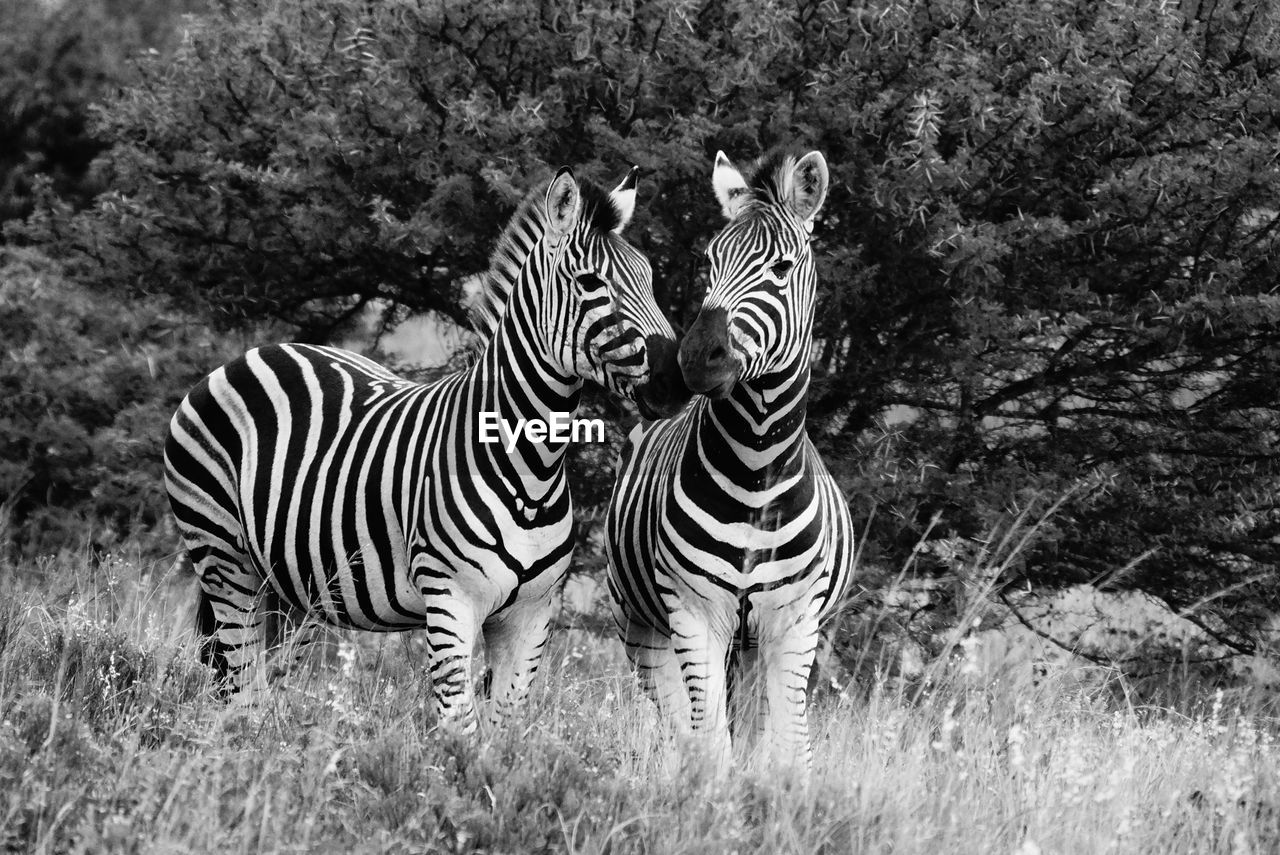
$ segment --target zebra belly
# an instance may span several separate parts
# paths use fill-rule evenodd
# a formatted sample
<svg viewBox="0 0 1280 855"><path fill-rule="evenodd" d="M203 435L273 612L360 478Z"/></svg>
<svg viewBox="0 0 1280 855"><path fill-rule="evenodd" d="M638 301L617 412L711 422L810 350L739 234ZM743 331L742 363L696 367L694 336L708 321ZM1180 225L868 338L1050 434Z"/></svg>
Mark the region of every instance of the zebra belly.
<svg viewBox="0 0 1280 855"><path fill-rule="evenodd" d="M397 515L388 513L373 499L312 505L312 519L292 519L283 525L291 536L254 545L255 559L279 594L288 602L336 626L381 631L410 630L428 625L422 589L445 590L467 602L481 621L513 602L546 598L566 575L573 547L571 515L534 529L514 529L504 520L509 508L488 508L499 520L497 532L478 530L465 515L439 517L430 513L433 502L419 512L418 523L405 533ZM288 503L287 491L279 504Z"/></svg>
<svg viewBox="0 0 1280 855"><path fill-rule="evenodd" d="M338 627L385 630L411 629L425 625L425 612L420 597L410 582L407 542L396 516L370 512L369 503L328 495L326 500L317 500L313 494L324 491L324 485L312 486L313 473L300 473L291 486L276 485L278 516L261 526L245 525L250 555L283 600ZM246 479L245 492L251 494L254 486L252 479Z"/></svg>

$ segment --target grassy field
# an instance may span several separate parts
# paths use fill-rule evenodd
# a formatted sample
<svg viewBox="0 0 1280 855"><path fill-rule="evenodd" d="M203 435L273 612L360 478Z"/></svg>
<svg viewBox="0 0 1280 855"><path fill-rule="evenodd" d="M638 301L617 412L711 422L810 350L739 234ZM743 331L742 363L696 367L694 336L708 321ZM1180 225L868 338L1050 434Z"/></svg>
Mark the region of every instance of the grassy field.
<svg viewBox="0 0 1280 855"><path fill-rule="evenodd" d="M0 850L15 852L452 852L770 853L781 852L1004 853L1267 853L1280 849L1280 759L1276 722L1249 693L1213 694L1175 709L1136 707L1120 692L1062 674L1039 681L975 679L958 663L935 669L933 685L917 697L884 680L822 693L815 705L815 767L808 785L753 770L716 781L663 734L624 670L617 642L577 630L558 633L531 701L519 719L498 732L467 740L433 731L424 710L426 695L414 675L424 663L419 641L411 636L343 635L328 663L289 675L255 703L229 705L216 700L184 634L185 586L165 579L164 566L116 555L94 569L83 556L65 556L0 570L0 574Z"/></svg>

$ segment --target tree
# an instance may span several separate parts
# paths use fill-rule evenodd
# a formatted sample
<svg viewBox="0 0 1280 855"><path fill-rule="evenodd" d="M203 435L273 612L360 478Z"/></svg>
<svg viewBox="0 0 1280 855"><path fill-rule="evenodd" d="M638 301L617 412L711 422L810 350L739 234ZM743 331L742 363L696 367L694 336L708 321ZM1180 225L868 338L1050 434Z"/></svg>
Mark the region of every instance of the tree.
<svg viewBox="0 0 1280 855"><path fill-rule="evenodd" d="M641 84L649 53L596 56L632 28L630 20L609 9L576 11L523 4L367 4L346 0L228 3L213 17L190 24L173 62L144 64L141 84L98 113L98 132L115 144L102 166L113 188L85 218L43 220L33 235L57 235L80 251L99 281L208 297L229 320L266 315L289 321L309 340L327 340L368 306L387 299L414 311L434 310L461 320L456 282L483 267L493 239L533 179L551 167L571 163L580 175L612 186L634 162L667 180L672 151L684 162L695 160L692 136L699 128L668 114L641 138L626 131L644 120L621 112L630 92L602 84L602 62L616 60ZM655 18L648 30L632 30L632 45L658 35L663 23ZM663 239L662 230L650 229L649 242ZM580 36L566 40L564 27L576 28Z"/></svg>
<svg viewBox="0 0 1280 855"><path fill-rule="evenodd" d="M682 318L695 310L703 273L700 250L721 224L706 182L716 149L740 159L782 142L822 149L836 178L816 236L823 287L811 419L864 519L871 519L867 563L901 566L923 536L975 543L1027 503L1070 497L1005 580L1052 586L1081 580L1146 589L1182 609L1226 590L1201 613L1235 647L1251 650L1261 615L1277 607L1276 530L1277 218L1280 56L1276 3L930 2L547 1L542 4L243 0L190 24L173 61L143 63L141 83L98 111L96 130L113 146L100 165L111 190L78 216L50 202L23 232L74 258L76 274L124 292L152 291L204 299L227 321L270 316L294 324L304 339L327 340L354 314L379 301L463 318L454 282L482 267L489 244L522 192L546 169L563 163L604 184L635 162L643 167L641 211L629 233L653 260L660 299Z"/></svg>
<svg viewBox="0 0 1280 855"><path fill-rule="evenodd" d="M889 411L906 412L896 431L891 475L915 467L922 476L902 479L883 540L904 544L939 515L931 534L980 539L997 514L1087 481L1009 580L1046 584L1083 581L1148 590L1181 610L1218 597L1201 615L1238 650L1253 650L1257 624L1279 604L1272 571L1277 559L1277 337L1276 84L1280 71L1275 4L1151 5L1003 3L992 7L889 9L887 17L868 27L853 66L821 77L812 98L855 105L844 139L826 138L854 180L832 227L855 237L833 251L836 278L854 284L837 299L849 310L825 313L827 384L813 408L836 419L854 459L864 458L868 427Z"/></svg>
<svg viewBox="0 0 1280 855"><path fill-rule="evenodd" d="M129 57L144 49L163 50L171 36L171 22L178 13L202 4L193 2L171 3L158 0L92 0L67 4L18 0L0 0L0 117L0 223L28 215L35 204L37 183L48 182L59 197L79 208L104 188L89 172L90 163L107 145L87 129L90 103L110 95L130 78Z"/></svg>
<svg viewBox="0 0 1280 855"><path fill-rule="evenodd" d="M216 363L234 357L243 345L217 335L159 298L135 301L122 313L116 299L64 280L56 263L33 251L10 249L0 252L0 339L5 342L5 358L0 361L0 545L29 553L53 551L69 545L108 548L139 527L152 527L169 513L163 485L162 449L168 421L184 394Z"/></svg>

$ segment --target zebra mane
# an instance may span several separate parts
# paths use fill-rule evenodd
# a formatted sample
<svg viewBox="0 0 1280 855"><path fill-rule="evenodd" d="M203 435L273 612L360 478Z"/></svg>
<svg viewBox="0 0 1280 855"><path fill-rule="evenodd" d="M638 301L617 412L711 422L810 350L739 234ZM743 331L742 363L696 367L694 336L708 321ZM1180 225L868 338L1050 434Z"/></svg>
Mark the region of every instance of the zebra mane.
<svg viewBox="0 0 1280 855"><path fill-rule="evenodd" d="M508 299L521 269L546 229L544 201L549 182L544 182L527 194L498 238L490 258L489 268L464 283L466 307L473 329L485 339L491 338L504 314ZM615 205L609 193L590 183L579 182L581 201L580 224L585 223L587 228L608 234L619 228L624 223L623 214Z"/></svg>
<svg viewBox="0 0 1280 855"><path fill-rule="evenodd" d="M804 152L793 146L779 146L767 152L742 171L752 202L763 205L772 204L784 204L785 195L788 189L786 185L797 162L804 156Z"/></svg>

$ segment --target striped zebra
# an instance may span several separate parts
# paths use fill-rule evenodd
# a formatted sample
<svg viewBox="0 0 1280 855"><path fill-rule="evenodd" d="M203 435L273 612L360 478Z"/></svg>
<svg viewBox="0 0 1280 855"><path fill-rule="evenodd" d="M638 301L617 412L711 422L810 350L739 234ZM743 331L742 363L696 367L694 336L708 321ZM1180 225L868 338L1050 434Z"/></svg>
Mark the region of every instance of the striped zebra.
<svg viewBox="0 0 1280 855"><path fill-rule="evenodd" d="M635 428L624 449L606 523L606 549L615 620L640 683L666 718L705 737L713 756L727 763L730 739L727 717L728 657L736 649L745 666L762 670L764 686L760 737L774 758L809 765L806 687L815 656L820 622L837 608L852 579L853 529L847 502L806 434L805 422L816 286L810 231L829 187L826 161L818 151L801 156L784 151L765 156L743 175L719 152L713 171L713 187L728 223L708 246L711 282L699 314L682 342L678 357L687 386L700 397L673 419Z"/></svg>
<svg viewBox="0 0 1280 855"><path fill-rule="evenodd" d="M635 168L611 194L578 182L562 168L543 193L530 194L500 237L483 282L476 319L488 342L473 366L427 386L405 380L366 358L334 348L294 344L258 348L214 371L188 394L171 421L165 456L168 495L198 579L198 628L205 637L203 656L234 692L262 674L258 658L306 615L339 627L380 631L426 628L429 676L439 720L467 732L478 723L472 665L476 643L484 640L495 719L526 696L548 635L554 600L570 561L574 534L564 463L566 442L537 441L521 430L494 431L493 412L507 424L576 413L584 378L634 400L646 417L665 416L688 400L676 366L674 332L654 302L649 262L620 235L635 208Z"/></svg>

